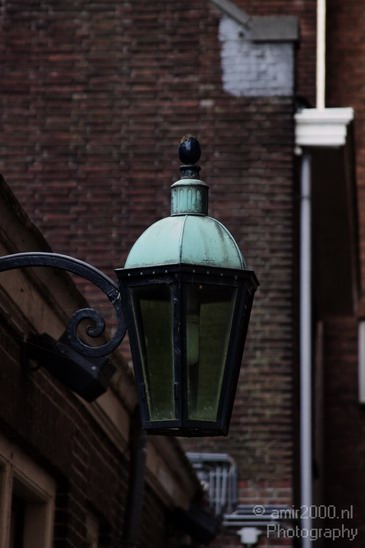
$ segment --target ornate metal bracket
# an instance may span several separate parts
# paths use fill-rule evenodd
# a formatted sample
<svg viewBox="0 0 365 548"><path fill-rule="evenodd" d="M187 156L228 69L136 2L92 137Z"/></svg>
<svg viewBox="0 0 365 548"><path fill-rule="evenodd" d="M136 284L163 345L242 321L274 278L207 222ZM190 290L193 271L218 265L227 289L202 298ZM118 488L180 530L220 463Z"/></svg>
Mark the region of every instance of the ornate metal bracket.
<svg viewBox="0 0 365 548"><path fill-rule="evenodd" d="M105 329L105 320L99 312L91 308L81 309L74 313L69 322L67 329L67 337L70 344L75 350L85 355L95 357L106 356L116 349L124 338L126 331L126 322L123 316L119 288L117 284L102 272L87 263L69 256L55 253L39 252L31 252L8 255L0 258L0 272L27 267L52 267L62 269L85 278L103 291L113 306L117 317L117 329L111 340L101 346L95 347L87 344L78 336L78 328L81 321L87 318L93 322L86 330L87 335L92 338L100 337Z"/></svg>

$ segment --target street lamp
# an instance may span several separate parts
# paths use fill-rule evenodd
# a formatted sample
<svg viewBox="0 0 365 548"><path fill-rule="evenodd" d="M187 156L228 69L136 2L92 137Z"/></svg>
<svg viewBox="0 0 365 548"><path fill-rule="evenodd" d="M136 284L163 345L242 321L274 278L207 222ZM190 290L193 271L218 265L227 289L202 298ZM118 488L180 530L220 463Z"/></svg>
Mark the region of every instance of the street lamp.
<svg viewBox="0 0 365 548"><path fill-rule="evenodd" d="M192 436L226 435L228 431L254 294L258 284L254 271L248 270L234 238L220 222L208 216L208 187L199 177L200 145L194 137L186 136L181 142L179 148L181 179L171 186L171 216L158 221L146 230L131 249L124 268L116 269L119 285L95 268L74 258L52 253L21 253L0 258L0 271L29 266L55 266L85 277L103 290L115 308L118 324L116 331L111 340L99 347L89 345L77 334L80 320L87 318L93 321L87 331L89 336L97 337L105 330L104 320L98 312L92 309L79 310L71 319L62 343L61 352L82 354L92 360L108 355L118 347L128 328L143 429L150 433Z"/></svg>

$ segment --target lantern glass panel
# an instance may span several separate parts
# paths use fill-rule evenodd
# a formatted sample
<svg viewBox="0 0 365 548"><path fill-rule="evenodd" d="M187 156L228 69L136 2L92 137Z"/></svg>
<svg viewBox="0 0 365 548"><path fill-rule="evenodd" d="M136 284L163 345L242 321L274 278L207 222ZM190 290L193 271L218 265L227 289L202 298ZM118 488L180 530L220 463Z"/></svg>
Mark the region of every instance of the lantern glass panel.
<svg viewBox="0 0 365 548"><path fill-rule="evenodd" d="M229 342L236 296L236 289L232 287L206 284L188 284L186 291L187 320L186 327L186 345L188 400L188 417L191 419L213 421L217 420L218 409Z"/></svg>
<svg viewBox="0 0 365 548"><path fill-rule="evenodd" d="M151 421L175 419L174 386L173 348L173 326L171 306L171 295L170 288L164 284L133 288L132 293L133 310L138 334L138 342L140 350L147 402Z"/></svg>

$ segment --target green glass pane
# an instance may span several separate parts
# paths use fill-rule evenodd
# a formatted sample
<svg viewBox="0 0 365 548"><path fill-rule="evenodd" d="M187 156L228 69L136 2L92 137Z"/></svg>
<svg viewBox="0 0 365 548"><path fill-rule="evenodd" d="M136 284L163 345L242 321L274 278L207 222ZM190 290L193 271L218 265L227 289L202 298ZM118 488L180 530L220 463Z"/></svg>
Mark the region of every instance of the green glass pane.
<svg viewBox="0 0 365 548"><path fill-rule="evenodd" d="M187 290L187 328L186 332L188 381L188 414L190 419L216 421L230 334L236 292L235 288L221 286L192 284Z"/></svg>
<svg viewBox="0 0 365 548"><path fill-rule="evenodd" d="M170 290L168 286L155 286L133 289L133 302L138 334L147 399L151 420L167 420L175 418L174 394L173 389L174 384L173 361L173 335Z"/></svg>

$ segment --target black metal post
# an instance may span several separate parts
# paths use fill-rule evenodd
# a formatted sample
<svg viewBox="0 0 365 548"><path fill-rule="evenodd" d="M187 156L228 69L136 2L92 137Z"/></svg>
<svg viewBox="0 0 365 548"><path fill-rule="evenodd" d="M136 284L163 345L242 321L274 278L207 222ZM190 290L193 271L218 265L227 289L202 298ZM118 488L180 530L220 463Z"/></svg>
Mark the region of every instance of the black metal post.
<svg viewBox="0 0 365 548"><path fill-rule="evenodd" d="M121 548L140 548L140 538L144 497L145 471L146 441L146 434L141 427L139 407L137 407L131 420L129 437L130 441L130 456L128 490L127 495Z"/></svg>

